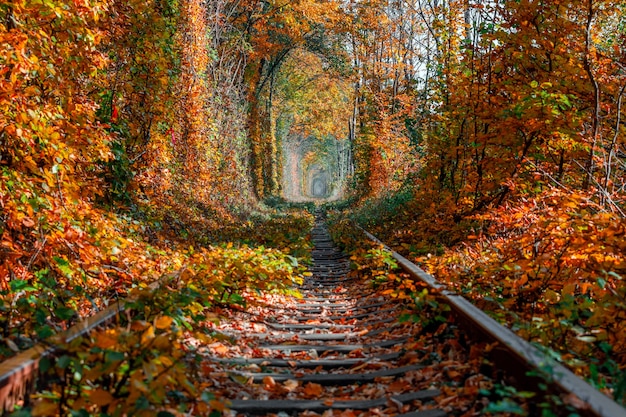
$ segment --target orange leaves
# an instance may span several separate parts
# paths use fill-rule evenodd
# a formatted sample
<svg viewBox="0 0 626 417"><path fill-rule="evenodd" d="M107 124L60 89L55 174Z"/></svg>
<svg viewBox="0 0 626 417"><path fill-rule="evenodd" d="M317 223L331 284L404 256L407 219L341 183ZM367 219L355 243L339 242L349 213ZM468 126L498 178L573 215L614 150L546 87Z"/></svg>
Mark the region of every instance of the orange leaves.
<svg viewBox="0 0 626 417"><path fill-rule="evenodd" d="M157 329L161 330L165 330L170 328L173 322L173 318L169 316L160 316L156 318L155 317L154 325Z"/></svg>
<svg viewBox="0 0 626 417"><path fill-rule="evenodd" d="M271 391L276 387L276 383L274 379L270 376L265 376L263 379L263 384L265 389L269 391Z"/></svg>
<svg viewBox="0 0 626 417"><path fill-rule="evenodd" d="M216 354L221 355L223 355L229 352L229 348L223 344L221 343L217 343L213 345L212 348Z"/></svg>
<svg viewBox="0 0 626 417"><path fill-rule="evenodd" d="M81 297L72 288L80 288L90 281L83 271L92 269L91 254L97 251L91 236L70 233L64 237L62 232L71 230L78 224L97 223L100 213L96 215L90 202L99 196L101 187L101 162L109 156L108 142L111 137L97 121L96 103L101 73L95 73L106 61L106 54L95 49L95 38L104 4L98 1L91 2L88 8L70 2L60 8L49 2L35 2L15 1L2 13L11 13L7 20L15 24L0 33L0 54L6 74L0 82L0 125L9 127L0 142L0 195L9 197L2 202L6 222L0 230L3 242L10 242L24 251L15 259L36 275L35 286L41 280L58 278L58 288L50 289L55 293L67 292L60 297L71 304ZM79 278L80 282L71 282L66 288L67 278Z"/></svg>
<svg viewBox="0 0 626 417"><path fill-rule="evenodd" d="M387 385L387 390L392 393L395 394L399 394L405 392L409 389L411 385L409 381L407 381L404 379L396 379L391 382L391 383Z"/></svg>
<svg viewBox="0 0 626 417"><path fill-rule="evenodd" d="M474 217L483 226L472 234L472 239L445 250L437 256L432 255L421 258L438 279L448 282L473 298L481 308L497 311L507 320L515 323L525 337L537 339L557 350L567 346L570 351L576 350L578 359L587 360L595 355L605 356L606 352L600 352L598 348L601 340L611 340L622 347L625 343L621 326L616 324L613 317L620 316L623 303L619 298L624 296L622 280L626 271L623 239L619 240L613 236L623 236L626 226L623 219L598 210L586 195L554 189L547 189L535 198L510 200L507 204Z"/></svg>
<svg viewBox="0 0 626 417"><path fill-rule="evenodd" d="M100 388L99 388L89 392L88 397L89 401L101 407L109 405L115 398L108 392Z"/></svg>
<svg viewBox="0 0 626 417"><path fill-rule="evenodd" d="M369 154L360 156L370 161L366 168L369 172L367 187L372 196L379 196L394 190L398 190L404 180L413 170L416 165L416 156L410 142L405 125L405 119L410 112L410 107L401 108L394 114L390 114L385 110L389 106L387 97L377 97L376 114L371 122L374 126L373 134L367 137L363 135L357 139L360 146L364 146Z"/></svg>
<svg viewBox="0 0 626 417"><path fill-rule="evenodd" d="M303 386L304 387L302 392L305 398L312 399L319 399L323 391L323 387L319 384L310 382Z"/></svg>
<svg viewBox="0 0 626 417"><path fill-rule="evenodd" d="M283 384L284 389L288 392L294 392L300 385L300 383L299 382L295 380L289 379L290 380L286 380Z"/></svg>
<svg viewBox="0 0 626 417"><path fill-rule="evenodd" d="M57 404L49 400L43 399L36 402L31 412L32 416L38 417L43 416L53 416L58 410Z"/></svg>
<svg viewBox="0 0 626 417"><path fill-rule="evenodd" d="M241 13L233 23L250 32L250 41L252 48L250 52L252 60L256 61L273 56L286 46L300 44L306 40L306 36L310 36L313 26L323 24L331 27L328 23L336 23L341 24L341 10L338 2L333 0L322 3L310 0L293 3L272 3L252 15ZM247 0L240 5L240 9L257 9L257 3Z"/></svg>
<svg viewBox="0 0 626 417"><path fill-rule="evenodd" d="M114 331L105 331L95 335L94 345L102 349L110 349L114 347L118 342L117 338L118 334Z"/></svg>
<svg viewBox="0 0 626 417"><path fill-rule="evenodd" d="M181 292L202 289L205 298L186 305L189 315L202 315L210 302L246 303L241 294L245 288L282 290L298 279L298 265L281 251L248 248L190 248L198 239L205 243L225 237L225 207L236 211L247 198L247 144L244 136L241 97L230 91L214 102L220 112L208 114L207 107L217 87L238 84L237 68L208 74L213 58L206 1L177 2L119 1L30 2L18 0L1 9L6 25L0 33L0 123L3 133L0 143L0 203L1 207L0 304L8 307L1 324L13 335L30 339L43 338L125 294L131 284L139 288L166 272L189 264L188 273L180 274ZM179 352L151 356L151 350L172 351L178 346L171 336L192 319L178 320L153 308L144 322L135 321L128 332L106 331L94 336L88 366L100 360L131 371L110 379L132 381L122 394L102 389L86 390L83 400L104 408L120 397L142 400L152 395L166 399L165 384L158 375L178 366ZM180 368L164 376L193 391ZM135 198L132 211L118 206L110 194ZM95 379L115 371L91 368L75 372ZM262 237L267 243L280 241L282 248L292 243L275 231ZM238 110L227 116L223 110L224 102L235 103ZM41 401L34 414L47 414L50 403ZM293 250L307 247L303 236ZM222 159L215 142L229 155ZM219 135L227 132L233 144Z"/></svg>

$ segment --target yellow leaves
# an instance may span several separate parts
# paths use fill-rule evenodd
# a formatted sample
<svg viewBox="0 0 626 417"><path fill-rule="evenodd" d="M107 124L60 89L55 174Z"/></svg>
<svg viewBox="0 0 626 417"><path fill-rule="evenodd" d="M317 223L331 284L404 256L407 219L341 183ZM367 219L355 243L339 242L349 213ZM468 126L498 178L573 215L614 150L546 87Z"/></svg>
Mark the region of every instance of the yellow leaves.
<svg viewBox="0 0 626 417"><path fill-rule="evenodd" d="M160 364L166 367L171 367L174 363L173 358L167 355L162 355L155 359L155 363Z"/></svg>
<svg viewBox="0 0 626 417"><path fill-rule="evenodd" d="M154 339L155 335L155 329L153 326L149 325L147 329L142 333L141 338L141 343L142 345L146 345L148 344Z"/></svg>
<svg viewBox="0 0 626 417"><path fill-rule="evenodd" d="M550 82L545 81L540 84L535 80L533 80L529 85L533 88L537 88L539 87L544 90L549 89L554 85Z"/></svg>
<svg viewBox="0 0 626 417"><path fill-rule="evenodd" d="M173 322L173 318L168 316L160 316L156 318L155 319L154 326L158 329L162 330L165 329L169 329L171 326Z"/></svg>
<svg viewBox="0 0 626 417"><path fill-rule="evenodd" d="M171 91L180 91L181 85L173 85L178 72L172 59L179 51L168 54L165 47L173 49L171 32L149 35L150 31L159 32L164 23L177 27L176 12L156 10L151 3L138 1L106 3L114 22L103 15L98 2L81 1L65 2L53 24L38 14L16 13L19 24L11 31L13 52L2 54L9 64L5 79L8 101L1 103L0 116L7 126L0 144L0 202L4 215L2 242L11 263L0 262L0 270L20 277L22 266L30 283L36 273L58 288L46 288L46 298L60 296L82 316L109 302L101 297L123 297L131 284L138 288L178 266L191 265L178 279L206 295L189 305L186 315L205 314L212 298L222 295L217 286L225 281L233 297L246 288L287 288L299 269L285 260L283 251L247 248L207 249L193 241L193 251L175 235L183 222L195 239L211 224L221 235L224 216L214 215L212 201L201 211L195 206L187 212L172 207L172 202L155 191L156 199L145 201L141 190L138 194L146 220L126 214L114 215L106 198L95 199L110 187L102 181L116 182L119 175L104 162L117 163L120 157L132 159L138 172L149 172L157 182L171 178L168 190L178 190L180 171L165 171L175 165L184 166L187 161L169 153L167 163L159 167L162 143L154 151L144 144L136 131L170 144L170 135L160 131L163 124L172 129L172 141L178 152L184 129L171 109L180 97L171 97ZM177 330L173 318L160 313L160 306L144 310L146 322L134 322L127 328L94 332L89 360L106 362L107 372L94 368L82 374L94 379L117 372L120 367L135 366L128 388L136 400L139 392L148 396L164 388L165 382L148 381L165 368L178 366ZM185 71L185 77L205 80L204 91L192 91L190 110L197 110L192 125L202 152L210 132L212 140L220 140L206 114L207 101L213 85L206 72L208 67L206 5L198 1L190 1L196 20L189 22L199 51ZM213 184L234 189L223 204L235 207L246 188L220 177L212 182L191 182L191 198L199 191L217 200L224 196L214 192ZM124 112L119 119L128 126L111 126L112 134L122 130L121 149L116 148L114 158L108 147L118 144L98 121L99 116L107 123L109 98ZM113 401L107 389L85 389L83 400L105 407ZM95 73L107 63L107 57L92 47L101 40L104 44L102 50L116 60L115 67ZM33 414L60 413L51 403L41 401ZM155 63L160 68L137 68L138 79L133 79L128 64ZM32 324L32 317L14 315L15 321ZM137 151L132 156L123 145L134 142ZM193 326L193 319L176 317L182 325ZM50 327L61 327L50 310ZM136 63L125 53L134 50L139 54ZM113 86L119 98L106 96ZM127 190L132 194L139 190L129 183ZM15 331L34 334L32 327ZM60 266L71 268L72 274L63 273ZM237 127L237 140L246 142ZM163 381L179 370L169 370ZM189 393L194 388L181 379ZM212 166L202 168L211 175ZM7 53L7 43L0 46Z"/></svg>

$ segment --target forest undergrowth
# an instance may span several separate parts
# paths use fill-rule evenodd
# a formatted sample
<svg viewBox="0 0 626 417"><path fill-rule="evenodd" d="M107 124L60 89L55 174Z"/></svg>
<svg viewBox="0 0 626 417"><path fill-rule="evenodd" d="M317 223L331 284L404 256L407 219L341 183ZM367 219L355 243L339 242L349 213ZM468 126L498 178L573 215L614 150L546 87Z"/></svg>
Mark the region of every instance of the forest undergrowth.
<svg viewBox="0 0 626 417"><path fill-rule="evenodd" d="M207 291L212 291L212 297L226 303L240 302L240 291L244 288L264 288L284 286L292 271L297 276L308 256L309 243L306 233L312 221L311 215L304 212L281 213L269 211L265 213L252 214L247 222L215 229L211 219L202 228L198 221L161 226L161 219L137 219L125 214L113 214L100 211L102 217L96 222L94 217L82 224L77 222L54 235L64 249L60 250L56 240L46 237L43 244L33 238L27 264L16 256L13 264L4 265L5 273L0 294L2 341L0 348L0 359L6 358L70 327L80 320L119 300L123 300L133 292L146 289L148 285L163 278L201 276Z"/></svg>
<svg viewBox="0 0 626 417"><path fill-rule="evenodd" d="M308 234L313 218L307 211L295 209L281 212L269 211L250 216L248 226L220 228L220 240L206 244L206 234L214 229L168 229L146 235L139 230L151 223L116 220L116 226L126 228L113 236L121 249L106 259L94 258L92 262L103 270L98 278L85 282L83 264L71 264L59 270L57 258L44 252L36 265L51 259L52 265L43 264L46 272L37 272L13 279L2 293L4 330L2 360L37 343L56 345L55 352L40 361L40 369L46 376L29 406L15 412L13 416L88 415L95 410L107 410L108 415L131 412L135 415L177 415L183 409L201 416L224 410L224 400L201 385L187 362L192 354L189 340L204 344L221 339L207 323L218 320L218 309L248 309L259 295L290 292L293 285L301 281L308 261L310 245ZM112 324L66 343L56 337L58 333L109 304L121 300L127 309ZM80 247L95 247L88 237L83 237ZM105 270L110 281L102 280Z"/></svg>

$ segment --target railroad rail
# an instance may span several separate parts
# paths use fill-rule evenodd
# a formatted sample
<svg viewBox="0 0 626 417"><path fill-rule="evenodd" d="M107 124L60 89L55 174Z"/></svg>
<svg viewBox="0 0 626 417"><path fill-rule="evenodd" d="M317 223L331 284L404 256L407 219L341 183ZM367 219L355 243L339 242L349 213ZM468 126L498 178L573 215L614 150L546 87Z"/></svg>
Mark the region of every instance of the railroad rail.
<svg viewBox="0 0 626 417"><path fill-rule="evenodd" d="M229 401L228 408L238 415L321 413L331 410L374 410L378 413L403 417L443 417L457 413L443 400L446 381L430 381L424 372L440 365L420 361L409 351L426 331L416 323L398 323L405 306L380 294L350 273L350 258L331 241L324 218L318 216L311 234L313 242L311 274L299 287L302 298L286 298L263 306L255 313L234 310L225 312L214 330L238 342L226 348L223 344L207 345L198 350L207 373L204 377L220 390ZM517 376L517 380L532 383L525 372L550 369L549 381L559 393L574 394L585 403L579 414L598 417L626 417L626 410L579 378L566 368L498 323L461 296L449 291L446 286L399 254L385 246L405 271L414 278L424 282L444 302L450 305L454 313L467 328L463 334L498 345L491 352L497 367ZM28 402L29 396L35 389L39 359L54 350L53 346L39 345L0 364L0 411L6 411L22 401ZM125 308L125 302L118 302L60 335L61 340L68 341L112 320ZM441 368L454 371L440 357ZM376 237L363 230L368 238L382 245ZM381 384L395 389L379 390Z"/></svg>
<svg viewBox="0 0 626 417"><path fill-rule="evenodd" d="M30 401L30 395L35 391L39 374L39 364L41 359L55 352L58 346L72 341L77 338L88 334L94 329L107 325L126 309L126 305L131 302L132 298L117 300L102 310L82 320L67 330L51 337L50 342L46 344L40 343L11 357L0 363L0 416L12 411L16 405L28 405ZM156 289L163 280L170 278L176 274L169 274L148 286L148 290L152 291Z"/></svg>
<svg viewBox="0 0 626 417"><path fill-rule="evenodd" d="M39 360L55 351L55 346L38 344L0 363L0 414L12 409L21 402L28 403L29 397L35 387L39 369ZM87 334L93 329L103 325L114 319L124 308L125 303L117 302L83 321L55 337L62 343L68 343L80 336Z"/></svg>
<svg viewBox="0 0 626 417"><path fill-rule="evenodd" d="M539 349L517 335L512 331L499 323L459 294L448 290L447 286L386 245L376 237L361 227L357 226L369 239L383 246L394 258L405 272L427 284L431 289L436 291L470 327L480 332L481 336L499 344L497 349L493 359L515 373L515 364L523 371L522 376L529 371L534 371L542 375L562 393L575 395L587 404L587 409L582 411L587 415L602 417L619 417L626 416L626 409L596 389L551 357L544 354Z"/></svg>

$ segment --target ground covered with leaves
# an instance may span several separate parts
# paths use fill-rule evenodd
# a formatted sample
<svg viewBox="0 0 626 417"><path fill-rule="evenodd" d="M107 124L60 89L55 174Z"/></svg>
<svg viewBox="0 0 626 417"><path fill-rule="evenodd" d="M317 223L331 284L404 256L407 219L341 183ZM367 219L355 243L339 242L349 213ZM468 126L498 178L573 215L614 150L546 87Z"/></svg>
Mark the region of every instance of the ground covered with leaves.
<svg viewBox="0 0 626 417"><path fill-rule="evenodd" d="M118 317L120 327L111 328L84 339L79 338L61 349L58 357L43 360L42 367L56 373L56 377L49 380L52 385L47 401L39 400L32 411L36 415L48 414L55 410L61 414L82 409L81 401L102 405L110 396L129 397L128 387L142 379L135 373L140 366L157 366L143 371L149 381L163 371L170 382L174 381L168 371L186 375L181 359L180 338L183 330L190 330L208 310L217 306L245 304L244 291L282 291L300 279L307 257L308 240L307 233L313 217L305 211L295 211L276 215L262 214L252 217L245 229L255 230L255 233L225 228L221 232L222 240L207 244L201 229L190 235L170 226L159 232L145 230L149 223L117 218L101 226L108 226L115 244L109 247L108 240L97 240L72 228L66 230L65 243L71 255L92 251L91 264L79 263L81 258L53 252L57 245L47 246L33 256L33 265L47 265L35 274L25 268L21 276L14 276L16 269L12 269L0 295L3 331L1 357L6 358L37 343L59 343L56 335L82 319L120 300L127 305L125 316ZM150 401L168 401L164 398L157 400L162 391L156 390ZM131 403L117 404L123 409ZM245 241L236 233L246 235ZM130 395L132 404L137 399ZM106 247L108 254L101 254ZM68 239L74 237L73 245Z"/></svg>

